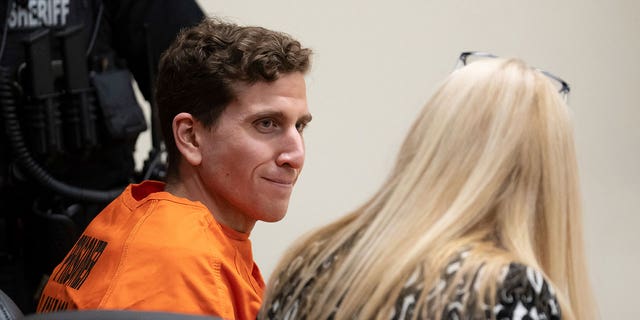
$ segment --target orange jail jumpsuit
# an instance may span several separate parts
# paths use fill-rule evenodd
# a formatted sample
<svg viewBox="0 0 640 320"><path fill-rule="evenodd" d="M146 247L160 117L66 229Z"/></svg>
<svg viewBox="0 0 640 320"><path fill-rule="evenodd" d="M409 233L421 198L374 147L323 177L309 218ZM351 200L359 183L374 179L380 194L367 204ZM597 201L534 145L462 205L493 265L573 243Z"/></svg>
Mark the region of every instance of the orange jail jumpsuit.
<svg viewBox="0 0 640 320"><path fill-rule="evenodd" d="M247 234L240 233L219 224L203 204L178 197L164 191L164 184L156 181L146 181L140 184L128 186L123 193L105 208L90 224L65 258L53 271L39 301L38 312L80 309L117 309L174 312L192 314L214 315L227 319L255 319L262 300L264 281L252 255L251 243Z"/></svg>

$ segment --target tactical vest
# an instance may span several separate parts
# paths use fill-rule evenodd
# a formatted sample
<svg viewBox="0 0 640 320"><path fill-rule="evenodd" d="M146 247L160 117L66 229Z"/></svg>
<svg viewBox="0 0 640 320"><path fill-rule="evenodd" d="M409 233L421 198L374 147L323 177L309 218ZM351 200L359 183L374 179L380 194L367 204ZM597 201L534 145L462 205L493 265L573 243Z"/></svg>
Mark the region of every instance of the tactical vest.
<svg viewBox="0 0 640 320"><path fill-rule="evenodd" d="M3 37L4 49L1 56L0 89L4 131L6 136L2 147L0 189L10 187L27 179L33 180L56 193L81 200L105 202L116 196L134 175L133 148L138 134L146 129L145 119L133 92L130 73L109 46L108 37L110 36L101 1L93 0L10 0L0 4L0 12L6 12L6 20L0 20L5 29Z"/></svg>

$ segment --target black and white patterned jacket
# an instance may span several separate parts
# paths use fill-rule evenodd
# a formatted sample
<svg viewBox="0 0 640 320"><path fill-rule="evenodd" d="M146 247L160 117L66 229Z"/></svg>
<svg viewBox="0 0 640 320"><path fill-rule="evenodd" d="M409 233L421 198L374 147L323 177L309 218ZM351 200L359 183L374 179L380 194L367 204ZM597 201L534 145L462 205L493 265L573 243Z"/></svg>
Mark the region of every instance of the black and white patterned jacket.
<svg viewBox="0 0 640 320"><path fill-rule="evenodd" d="M483 305L482 311L471 314L466 313L466 306L463 301L472 301L474 292L467 290L458 290L455 294L455 298L444 306L434 310L433 301L435 297L447 291L454 285L459 288L470 287L463 283L452 284L452 280L464 262L467 252L463 252L444 269L435 287L430 290L424 303L417 303L423 291L422 268L418 267L407 281L396 300L394 307L389 316L391 320L413 319L417 312L417 319L435 319L437 314L442 315L442 319L453 320L473 320L480 319L513 320L561 320L561 311L552 286L545 279L541 272L531 267L517 263L512 263L504 267L495 299L495 304L491 306ZM267 319L308 319L307 315L302 311L307 309L305 304L312 303L306 295L307 289L314 285L316 278L326 272L332 267L337 257L333 256L317 270L317 275L306 282L301 293L293 297L293 293L301 279L290 278L276 295L271 304L263 306ZM283 308L285 302L289 302L289 307ZM476 281L475 275L470 281Z"/></svg>

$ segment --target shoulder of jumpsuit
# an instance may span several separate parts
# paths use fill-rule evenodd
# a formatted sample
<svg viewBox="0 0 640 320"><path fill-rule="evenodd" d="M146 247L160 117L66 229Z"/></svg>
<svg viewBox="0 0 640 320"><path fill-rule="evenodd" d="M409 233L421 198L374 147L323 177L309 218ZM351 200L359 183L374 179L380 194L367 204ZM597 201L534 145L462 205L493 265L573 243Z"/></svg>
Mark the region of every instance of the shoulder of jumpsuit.
<svg viewBox="0 0 640 320"><path fill-rule="evenodd" d="M201 250L209 253L217 251L225 253L228 239L220 224L214 218L212 214L206 206L200 202L176 196L164 190L165 183L154 181L145 181L141 183L128 186L120 200L137 218L136 239L158 239L157 245L167 249L178 249L185 248L194 252Z"/></svg>

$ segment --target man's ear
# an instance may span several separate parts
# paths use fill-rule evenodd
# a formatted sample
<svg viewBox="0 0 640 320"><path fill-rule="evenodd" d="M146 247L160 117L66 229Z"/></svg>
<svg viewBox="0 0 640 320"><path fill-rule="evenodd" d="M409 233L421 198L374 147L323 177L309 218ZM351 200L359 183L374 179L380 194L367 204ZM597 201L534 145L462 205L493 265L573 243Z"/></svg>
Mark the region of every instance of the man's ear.
<svg viewBox="0 0 640 320"><path fill-rule="evenodd" d="M177 148L188 163L193 166L199 166L202 160L202 157L196 137L195 126L197 125L197 121L191 114L182 112L176 115L173 120L172 126L174 138Z"/></svg>

